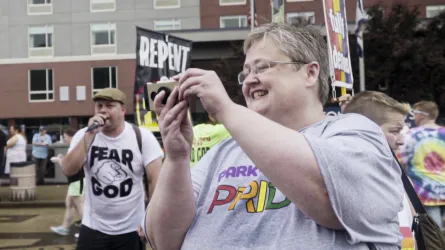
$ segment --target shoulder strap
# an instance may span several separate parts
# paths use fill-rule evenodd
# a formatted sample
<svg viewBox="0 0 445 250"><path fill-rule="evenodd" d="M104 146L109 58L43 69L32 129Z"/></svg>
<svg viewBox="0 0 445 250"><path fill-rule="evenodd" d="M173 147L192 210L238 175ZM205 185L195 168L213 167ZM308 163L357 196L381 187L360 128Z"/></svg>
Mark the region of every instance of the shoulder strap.
<svg viewBox="0 0 445 250"><path fill-rule="evenodd" d="M134 124L131 124L136 135L138 146L139 149L142 155L142 138L140 128Z"/></svg>
<svg viewBox="0 0 445 250"><path fill-rule="evenodd" d="M391 150L392 153L394 158L399 166L402 172L402 176L401 176L404 187L405 190L417 214L426 214L426 212L425 208L422 203L410 181L404 168L403 168L394 152Z"/></svg>
<svg viewBox="0 0 445 250"><path fill-rule="evenodd" d="M138 146L142 156L143 158L142 145L142 138L140 128L136 125L132 123L133 124L131 124L136 135ZM145 166L142 164L144 169L143 173L143 181L146 192L146 195L148 199L149 197L149 192L148 177L145 170ZM143 162L143 159L142 160Z"/></svg>

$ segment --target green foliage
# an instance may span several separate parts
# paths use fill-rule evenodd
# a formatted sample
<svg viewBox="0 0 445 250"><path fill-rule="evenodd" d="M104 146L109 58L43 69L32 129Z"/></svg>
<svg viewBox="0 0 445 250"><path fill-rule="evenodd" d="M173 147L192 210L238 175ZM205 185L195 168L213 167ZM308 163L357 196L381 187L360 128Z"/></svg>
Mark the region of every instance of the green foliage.
<svg viewBox="0 0 445 250"><path fill-rule="evenodd" d="M398 100L413 103L423 100L431 100L437 102L443 111L445 107L445 43L445 13L431 19L421 19L417 7L396 4L392 6L390 10L382 11L382 7L377 5L368 10L369 19L364 36L366 79L366 89L384 92ZM357 72L354 82L358 85L359 77ZM352 65L358 69L359 65Z"/></svg>
<svg viewBox="0 0 445 250"><path fill-rule="evenodd" d="M230 43L230 49L232 52L230 58L222 58L218 61L216 63L214 68L215 72L219 75L225 87L228 94L234 102L245 106L245 100L242 93L242 86L238 82L238 74L242 71L243 67L244 60L243 45L241 41L235 41Z"/></svg>

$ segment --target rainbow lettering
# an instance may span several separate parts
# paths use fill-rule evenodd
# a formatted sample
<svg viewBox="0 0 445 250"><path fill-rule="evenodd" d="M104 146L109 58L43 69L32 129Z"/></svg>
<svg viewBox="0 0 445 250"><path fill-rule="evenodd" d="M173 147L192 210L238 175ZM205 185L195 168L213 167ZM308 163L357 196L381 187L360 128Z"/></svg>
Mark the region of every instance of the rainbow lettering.
<svg viewBox="0 0 445 250"><path fill-rule="evenodd" d="M260 170L255 167L250 165L251 166L246 166L230 167L219 174L218 181L219 182L224 178L231 178L229 177L236 178L241 176L244 177L255 176L256 178L260 172Z"/></svg>
<svg viewBox="0 0 445 250"><path fill-rule="evenodd" d="M246 200L246 211L249 213L260 213L265 210L278 209L288 206L291 202L290 200L286 198L282 201L278 203L274 201L276 190L275 186L270 182L262 180L258 183L257 181L252 181L247 188L241 186L237 188L229 185L221 185L217 187L214 197L207 214L212 213L215 207L225 205L230 203L227 211L233 211L240 200ZM219 195L222 193L224 194L228 192L228 194L225 198L219 199ZM257 198L257 202L256 207L253 199ZM255 173L254 171L250 173Z"/></svg>

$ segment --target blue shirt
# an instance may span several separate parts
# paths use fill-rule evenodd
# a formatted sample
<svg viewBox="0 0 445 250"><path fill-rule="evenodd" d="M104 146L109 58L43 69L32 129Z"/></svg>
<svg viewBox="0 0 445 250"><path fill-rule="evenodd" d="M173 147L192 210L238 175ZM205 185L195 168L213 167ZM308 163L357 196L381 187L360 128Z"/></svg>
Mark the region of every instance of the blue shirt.
<svg viewBox="0 0 445 250"><path fill-rule="evenodd" d="M35 143L47 143L49 145L44 146L33 145L32 155L37 158L43 159L47 158L48 154L48 146L52 144L52 141L49 135L47 133L44 139L40 133L35 133L37 134L34 134L32 142Z"/></svg>

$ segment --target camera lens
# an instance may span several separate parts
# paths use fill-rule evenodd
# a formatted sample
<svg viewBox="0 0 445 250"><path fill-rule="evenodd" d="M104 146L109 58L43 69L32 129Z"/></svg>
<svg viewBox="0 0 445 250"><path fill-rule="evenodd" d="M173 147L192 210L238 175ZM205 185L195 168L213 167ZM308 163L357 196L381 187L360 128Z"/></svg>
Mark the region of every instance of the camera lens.
<svg viewBox="0 0 445 250"><path fill-rule="evenodd" d="M158 93L161 93L159 92L164 91L165 93L165 95L162 101L162 105L163 104L165 105L169 96L170 96L171 92L171 90L167 87L163 87L165 86L161 87L158 89Z"/></svg>
<svg viewBox="0 0 445 250"><path fill-rule="evenodd" d="M155 98L157 94L157 93L158 92L154 91L150 93L150 98L153 102Z"/></svg>

